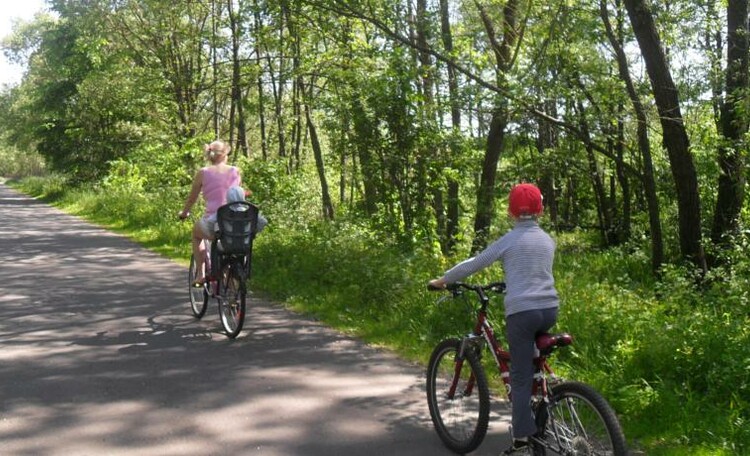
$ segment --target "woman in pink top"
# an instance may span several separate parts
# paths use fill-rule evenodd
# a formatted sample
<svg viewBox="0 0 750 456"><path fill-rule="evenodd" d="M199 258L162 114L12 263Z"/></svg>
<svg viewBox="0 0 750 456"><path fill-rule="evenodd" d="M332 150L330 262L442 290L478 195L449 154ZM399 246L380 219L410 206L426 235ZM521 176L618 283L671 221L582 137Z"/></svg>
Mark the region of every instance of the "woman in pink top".
<svg viewBox="0 0 750 456"><path fill-rule="evenodd" d="M202 192L206 207L203 217L195 222L192 235L192 245L193 253L198 262L197 267L199 274L196 284L201 285L205 279L203 275L203 267L205 260L205 254L202 239L213 239L214 235L215 217L212 217L220 206L226 203L227 190L231 187L240 185L241 180L238 168L227 164L227 159L230 149L228 145L222 141L217 140L205 146L204 150L207 158L211 164L199 170L196 174L193 181L191 191L179 216L182 220L189 216L190 210Z"/></svg>

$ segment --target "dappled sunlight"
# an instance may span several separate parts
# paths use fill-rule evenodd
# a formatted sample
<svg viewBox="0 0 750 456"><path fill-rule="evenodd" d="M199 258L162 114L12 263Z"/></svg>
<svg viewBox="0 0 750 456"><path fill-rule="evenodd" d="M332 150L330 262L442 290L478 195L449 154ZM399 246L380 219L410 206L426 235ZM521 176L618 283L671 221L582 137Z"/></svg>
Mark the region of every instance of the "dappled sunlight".
<svg viewBox="0 0 750 456"><path fill-rule="evenodd" d="M260 452L264 454L394 454L395 447L407 454L449 454L434 434L425 403L422 368L405 363L389 352L378 350L329 329L313 319L302 317L251 295L245 329L236 340L229 340L221 331L214 300L202 320L195 320L189 310L186 269L127 240L33 201L17 199L29 206L13 206L14 220L0 216L0 247L5 255L0 271L5 279L0 285L0 374L3 396L0 406L0 437L4 454L214 454ZM0 187L0 211L10 209L2 205L8 190Z"/></svg>

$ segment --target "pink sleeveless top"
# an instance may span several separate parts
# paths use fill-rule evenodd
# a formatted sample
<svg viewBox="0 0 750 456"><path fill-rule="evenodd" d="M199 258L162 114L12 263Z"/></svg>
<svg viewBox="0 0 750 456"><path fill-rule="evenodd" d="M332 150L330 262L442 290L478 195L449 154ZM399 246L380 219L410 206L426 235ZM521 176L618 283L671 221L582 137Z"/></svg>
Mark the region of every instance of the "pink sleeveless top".
<svg viewBox="0 0 750 456"><path fill-rule="evenodd" d="M202 191L206 206L204 217L208 217L216 213L219 207L226 203L226 193L229 188L240 183L239 169L232 165L227 173L221 173L208 167L202 168Z"/></svg>

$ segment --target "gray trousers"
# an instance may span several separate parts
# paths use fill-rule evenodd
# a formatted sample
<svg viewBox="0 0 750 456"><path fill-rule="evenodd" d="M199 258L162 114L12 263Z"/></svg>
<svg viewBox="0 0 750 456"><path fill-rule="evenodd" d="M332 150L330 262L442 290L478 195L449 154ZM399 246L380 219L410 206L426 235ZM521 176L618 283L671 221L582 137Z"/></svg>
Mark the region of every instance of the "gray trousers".
<svg viewBox="0 0 750 456"><path fill-rule="evenodd" d="M547 309L531 310L517 313L506 317L506 335L509 347L511 362L510 366L512 405L512 430L513 438L517 439L534 435L537 430L530 404L534 372L533 360L535 352L535 338L538 333L548 331L556 322L559 308L549 308Z"/></svg>

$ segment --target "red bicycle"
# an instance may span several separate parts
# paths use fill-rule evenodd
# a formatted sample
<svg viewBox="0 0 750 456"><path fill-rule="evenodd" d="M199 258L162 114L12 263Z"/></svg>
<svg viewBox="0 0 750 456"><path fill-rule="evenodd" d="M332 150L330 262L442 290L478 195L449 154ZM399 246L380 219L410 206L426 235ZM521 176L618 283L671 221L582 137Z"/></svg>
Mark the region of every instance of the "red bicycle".
<svg viewBox="0 0 750 456"><path fill-rule="evenodd" d="M438 435L447 447L458 453L467 453L476 449L482 442L488 429L490 406L490 397L488 381L481 361L484 347L488 346L506 389L506 395L510 400L510 355L498 341L486 311L490 301L488 292L503 294L506 285L501 282L484 285L471 285L458 282L447 287L454 298L462 296L465 290L474 292L478 298L477 320L473 331L465 337L447 339L439 343L433 351L428 364L426 388L430 414ZM579 382L565 381L555 375L547 359L558 348L572 344L574 338L566 333L556 334L542 333L536 339L538 354L534 361L536 369L532 400L538 431L529 448L532 455L603 455L626 456L627 450L624 434L614 411L602 395L590 386Z"/></svg>
<svg viewBox="0 0 750 456"><path fill-rule="evenodd" d="M203 317L207 308L209 297L215 297L217 301L221 324L227 336L233 339L239 335L243 327L246 313L247 282L251 274L252 247L258 224L258 207L246 202L234 202L220 207L217 212L217 231L215 240L203 240L205 250L204 273L198 271L196 258L192 255L188 272L188 284L191 307L194 316L199 319ZM206 279L201 287L194 286L196 279L203 275Z"/></svg>

